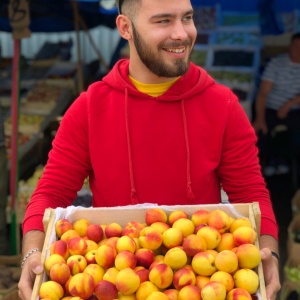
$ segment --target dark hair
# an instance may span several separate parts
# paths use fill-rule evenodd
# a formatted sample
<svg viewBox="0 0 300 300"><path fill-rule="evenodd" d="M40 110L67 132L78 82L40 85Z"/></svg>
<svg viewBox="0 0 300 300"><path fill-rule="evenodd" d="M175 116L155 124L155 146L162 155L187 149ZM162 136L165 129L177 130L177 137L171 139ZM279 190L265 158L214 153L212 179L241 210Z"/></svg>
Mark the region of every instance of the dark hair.
<svg viewBox="0 0 300 300"><path fill-rule="evenodd" d="M300 39L300 32L293 34L291 38L291 42L297 39Z"/></svg>
<svg viewBox="0 0 300 300"><path fill-rule="evenodd" d="M122 14L122 7L124 0L118 0L116 1L117 3L118 9L120 14Z"/></svg>

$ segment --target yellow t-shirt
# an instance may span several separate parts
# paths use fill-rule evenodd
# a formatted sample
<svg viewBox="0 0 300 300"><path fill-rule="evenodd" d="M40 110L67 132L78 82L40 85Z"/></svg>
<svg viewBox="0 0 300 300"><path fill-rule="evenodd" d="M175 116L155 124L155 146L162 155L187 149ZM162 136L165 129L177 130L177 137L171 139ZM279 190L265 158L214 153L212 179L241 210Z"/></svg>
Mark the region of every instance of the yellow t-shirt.
<svg viewBox="0 0 300 300"><path fill-rule="evenodd" d="M130 79L134 86L141 92L149 95L155 97L157 97L161 95L169 89L180 77L178 77L173 80L169 82L153 84L145 84L140 82L129 76Z"/></svg>

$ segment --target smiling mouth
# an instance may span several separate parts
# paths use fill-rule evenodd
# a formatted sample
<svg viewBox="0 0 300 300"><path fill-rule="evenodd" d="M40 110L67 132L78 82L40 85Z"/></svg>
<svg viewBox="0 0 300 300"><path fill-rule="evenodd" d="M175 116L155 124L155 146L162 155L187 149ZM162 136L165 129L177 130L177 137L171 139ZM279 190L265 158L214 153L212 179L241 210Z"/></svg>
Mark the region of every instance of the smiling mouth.
<svg viewBox="0 0 300 300"><path fill-rule="evenodd" d="M185 52L185 47L181 48L164 48L165 51L172 53L181 53Z"/></svg>

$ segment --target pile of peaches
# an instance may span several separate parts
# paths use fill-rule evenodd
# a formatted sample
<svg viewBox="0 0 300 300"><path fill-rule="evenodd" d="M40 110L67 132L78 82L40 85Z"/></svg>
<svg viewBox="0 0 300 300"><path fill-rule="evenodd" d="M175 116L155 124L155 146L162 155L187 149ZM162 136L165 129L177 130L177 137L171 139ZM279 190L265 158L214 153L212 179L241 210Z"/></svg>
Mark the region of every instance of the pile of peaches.
<svg viewBox="0 0 300 300"><path fill-rule="evenodd" d="M62 300L78 300L82 299L95 300L110 300L114 299L135 300L251 300L259 288L259 277L256 270L261 260L260 251L255 245L257 235L247 217L233 218L223 210L217 209L210 212L203 209L196 210L190 217L183 210L176 210L167 214L164 210L158 207L148 209L145 214L145 223L133 221L123 226L117 223L103 224L95 224L83 218L72 223L66 219L60 219L55 224L57 240L50 245L50 255L45 259L44 268L47 275L47 280L41 284L39 292L40 299Z"/></svg>

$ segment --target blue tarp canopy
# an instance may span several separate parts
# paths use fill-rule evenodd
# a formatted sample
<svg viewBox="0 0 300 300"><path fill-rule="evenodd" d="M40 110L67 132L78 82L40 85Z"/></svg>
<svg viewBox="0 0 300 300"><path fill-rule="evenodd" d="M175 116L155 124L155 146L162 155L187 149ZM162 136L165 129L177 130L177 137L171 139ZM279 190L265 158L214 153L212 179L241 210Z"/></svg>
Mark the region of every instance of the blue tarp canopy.
<svg viewBox="0 0 300 300"><path fill-rule="evenodd" d="M74 31L73 12L70 0L29 0L30 12L30 30L33 32L55 32ZM81 16L89 29L101 25L111 28L115 28L115 22L117 11L113 10L105 12L99 5L99 0L97 1L78 1L78 8ZM11 28L8 17L8 6L9 0L0 0L0 31L10 32Z"/></svg>
<svg viewBox="0 0 300 300"><path fill-rule="evenodd" d="M234 12L238 14L258 14L262 31L262 34L279 34L285 31L278 14L296 11L298 15L298 20L293 20L299 23L300 0L242 0L238 1L234 0L191 0L194 7L213 6L219 5L223 12ZM52 32L73 31L74 29L72 8L70 4L71 0L28 0L30 7L30 20L31 18L30 29L33 32ZM115 20L117 13L116 7L113 7L113 0L78 0L80 14L84 20L88 28L92 28L101 25L111 28L115 28ZM8 10L7 8L9 0L0 0L0 31L10 32L11 29L8 18ZM103 7L112 7L111 9L103 9ZM15 0L17 3L19 0Z"/></svg>

